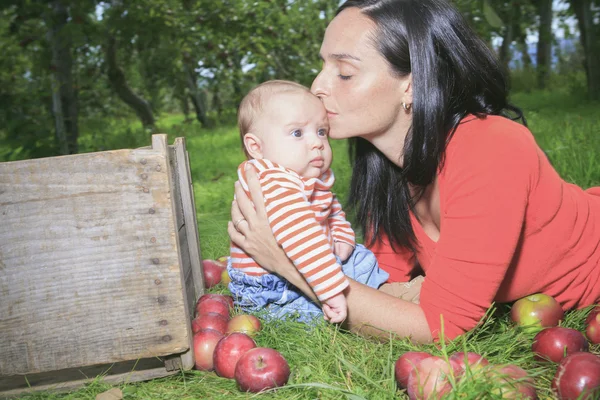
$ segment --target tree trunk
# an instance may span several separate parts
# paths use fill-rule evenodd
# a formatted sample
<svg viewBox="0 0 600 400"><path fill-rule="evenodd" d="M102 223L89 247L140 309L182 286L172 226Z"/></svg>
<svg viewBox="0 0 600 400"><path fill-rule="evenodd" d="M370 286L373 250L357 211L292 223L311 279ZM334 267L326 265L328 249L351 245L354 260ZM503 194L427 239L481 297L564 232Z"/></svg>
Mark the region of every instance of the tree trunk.
<svg viewBox="0 0 600 400"><path fill-rule="evenodd" d="M78 117L77 92L74 87L72 68L73 61L71 51L72 43L71 38L66 28L69 17L67 6L61 0L56 0L49 4L49 11L44 15L47 27L47 39L51 48L51 82L53 113L55 121L56 138L58 142L60 154L74 154L78 152Z"/></svg>
<svg viewBox="0 0 600 400"><path fill-rule="evenodd" d="M586 73L588 91L588 95L595 100L600 99L600 56L598 53L600 49L597 36L593 33L596 28L594 25L590 0L570 0L576 15L580 32L580 39L584 52L584 65Z"/></svg>
<svg viewBox="0 0 600 400"><path fill-rule="evenodd" d="M184 115L185 119L185 122L192 121L189 117L190 110L188 98L187 94L184 93L180 95L178 93L178 97L180 101L181 106L181 110Z"/></svg>
<svg viewBox="0 0 600 400"><path fill-rule="evenodd" d="M523 67L525 69L527 69L531 67L532 61L531 57L528 51L528 44L526 40L526 36L522 35L518 40L518 46L520 51L522 55Z"/></svg>
<svg viewBox="0 0 600 400"><path fill-rule="evenodd" d="M189 65L189 61L185 60L183 61L186 83L188 87L190 98L192 102L196 115L197 120L201 123L202 126L207 127L210 125L206 114L206 107L201 95L198 89L196 82L196 78L194 69Z"/></svg>
<svg viewBox="0 0 600 400"><path fill-rule="evenodd" d="M511 56L510 46L513 40L513 25L514 24L510 23L505 26L505 31L503 37L502 46L501 44L499 58L501 63L504 67L506 71L508 71L510 62Z"/></svg>
<svg viewBox="0 0 600 400"><path fill-rule="evenodd" d="M212 99L213 109L215 109L217 113L217 116L219 120L222 118L223 110L223 101L222 103L219 87L217 84L214 88L213 96Z"/></svg>
<svg viewBox="0 0 600 400"><path fill-rule="evenodd" d="M538 0L538 13L540 21L539 34L537 48L537 69L538 87L542 89L546 89L551 70L551 54L553 36L552 33L552 21L553 17L552 6L552 0Z"/></svg>
<svg viewBox="0 0 600 400"><path fill-rule="evenodd" d="M514 35L518 50L521 54L522 66L524 70L529 70L531 66L532 62L527 41L527 33L522 29L521 24L521 14L522 10L520 6L517 12L519 13L514 22Z"/></svg>
<svg viewBox="0 0 600 400"><path fill-rule="evenodd" d="M106 48L106 61L108 68L107 72L108 78L113 88L121 100L131 107L140 119L144 128L149 129L154 129L155 122L152 110L148 102L140 96L136 95L128 85L123 70L118 66L117 59L117 47L116 40L112 35L109 36Z"/></svg>

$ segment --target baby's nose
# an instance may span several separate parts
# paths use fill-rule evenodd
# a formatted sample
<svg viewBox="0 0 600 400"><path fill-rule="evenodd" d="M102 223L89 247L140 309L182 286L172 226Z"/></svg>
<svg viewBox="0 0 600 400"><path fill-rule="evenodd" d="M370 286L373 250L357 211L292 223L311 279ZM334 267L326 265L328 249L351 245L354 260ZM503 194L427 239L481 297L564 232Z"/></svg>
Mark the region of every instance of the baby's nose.
<svg viewBox="0 0 600 400"><path fill-rule="evenodd" d="M312 139L311 144L311 148L323 149L322 148L324 147L323 141L317 136L316 136Z"/></svg>

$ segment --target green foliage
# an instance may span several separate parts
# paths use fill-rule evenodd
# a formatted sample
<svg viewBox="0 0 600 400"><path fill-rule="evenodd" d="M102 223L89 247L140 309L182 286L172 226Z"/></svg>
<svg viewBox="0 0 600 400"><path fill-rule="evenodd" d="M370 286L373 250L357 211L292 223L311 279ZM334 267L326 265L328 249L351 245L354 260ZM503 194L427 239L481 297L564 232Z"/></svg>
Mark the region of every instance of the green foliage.
<svg viewBox="0 0 600 400"><path fill-rule="evenodd" d="M191 69L194 82L202 91L201 96L213 120L231 121L241 98L251 87L265 80L275 78L296 80L309 86L320 65L318 51L325 28L335 9L336 2L322 0L309 2L230 0L215 2L211 0L140 0L135 2L79 0L68 2L68 21L60 33L70 38L79 125L94 126L107 117L128 117L135 114L116 96L106 77L105 52L109 35L117 41L117 60L133 92L149 102L155 115L188 109L190 90L186 68ZM16 159L57 155L52 105L50 76L55 69L51 62L51 51L47 38L50 7L41 0L12 0L0 6L0 48L3 52L0 76L0 143L4 149L0 159ZM84 152L90 147L82 143Z"/></svg>
<svg viewBox="0 0 600 400"><path fill-rule="evenodd" d="M297 1L203 0L141 0L133 2L117 0L77 0L67 2L69 19L61 34L70 37L79 125L84 129L95 129L94 143L104 142L103 121L126 118L136 115L116 95L106 76L105 51L109 35L117 39L117 60L133 92L149 102L156 117L173 112L189 112L190 95L197 90L209 117L206 122L233 123L240 99L252 86L269 79L289 79L309 85L320 68L319 47L328 21L333 17L338 1L324 0ZM0 8L0 49L3 55L0 66L0 161L56 155L58 151L52 108L51 76L56 67L51 64L51 49L47 41L49 13L48 3L40 0L8 0ZM493 37L503 36L511 23L514 38L537 29L536 1L453 0L481 37L490 44ZM562 75L583 71L583 56L579 52L576 56L560 55L559 71ZM533 82L525 72L513 87L530 91ZM558 21L565 27L565 17L573 15L573 9L557 14ZM94 145L81 137L81 151L90 151ZM126 129L123 143L132 143L134 132ZM197 88L193 90L189 78ZM107 146L98 144L99 150Z"/></svg>

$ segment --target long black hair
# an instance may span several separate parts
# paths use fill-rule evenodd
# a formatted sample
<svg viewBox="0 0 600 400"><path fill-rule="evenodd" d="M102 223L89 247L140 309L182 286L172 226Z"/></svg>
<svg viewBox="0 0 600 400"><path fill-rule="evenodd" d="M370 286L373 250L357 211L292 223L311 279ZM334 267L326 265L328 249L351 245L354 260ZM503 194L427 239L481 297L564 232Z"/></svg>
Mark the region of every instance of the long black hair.
<svg viewBox="0 0 600 400"><path fill-rule="evenodd" d="M355 213L358 224L365 234L369 246L376 241L379 233L386 233L393 248L406 247L414 252L416 244L409 214L427 186L434 181L438 168L443 164L446 145L461 120L470 113L476 116L513 114L526 125L522 112L508 103L508 81L504 70L491 50L473 31L455 7L445 0L348 0L338 8L337 14L350 7L357 7L377 25L375 46L389 64L393 72L402 77L412 73L413 100L412 109L412 123L403 148L403 166L399 167L363 138L351 138L349 150L353 168L349 200L349 206ZM416 189L411 196L409 185Z"/></svg>

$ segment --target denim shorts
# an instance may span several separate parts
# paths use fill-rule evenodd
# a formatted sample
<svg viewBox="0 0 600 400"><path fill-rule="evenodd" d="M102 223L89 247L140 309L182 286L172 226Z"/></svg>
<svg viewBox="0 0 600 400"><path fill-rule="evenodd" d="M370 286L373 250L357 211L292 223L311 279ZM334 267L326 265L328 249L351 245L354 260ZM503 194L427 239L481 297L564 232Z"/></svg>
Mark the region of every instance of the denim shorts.
<svg viewBox="0 0 600 400"><path fill-rule="evenodd" d="M321 308L290 283L274 274L269 274L258 276L251 276L232 268L229 259L227 268L231 281L229 285L235 304L245 312L260 313L267 319L283 319L290 318L297 321L309 323L316 318L321 318L323 314ZM362 245L358 244L352 254L345 262L341 263L344 274L356 281L377 289L389 278L389 274L379 268L376 258L373 253Z"/></svg>

